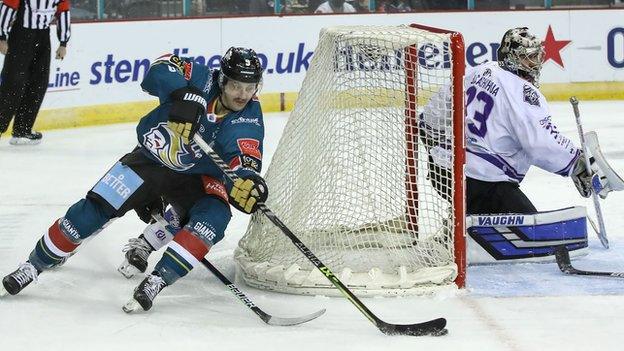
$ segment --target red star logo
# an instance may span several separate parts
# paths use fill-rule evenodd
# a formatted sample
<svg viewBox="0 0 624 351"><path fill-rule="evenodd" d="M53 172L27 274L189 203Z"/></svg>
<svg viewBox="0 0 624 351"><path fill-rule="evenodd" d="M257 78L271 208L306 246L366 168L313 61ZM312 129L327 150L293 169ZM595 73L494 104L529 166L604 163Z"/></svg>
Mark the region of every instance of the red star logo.
<svg viewBox="0 0 624 351"><path fill-rule="evenodd" d="M543 62L544 63L551 59L556 63L562 68L565 68L559 52L571 42L570 40L556 40L553 33L551 26L549 25L547 32L546 37L543 43L545 52Z"/></svg>

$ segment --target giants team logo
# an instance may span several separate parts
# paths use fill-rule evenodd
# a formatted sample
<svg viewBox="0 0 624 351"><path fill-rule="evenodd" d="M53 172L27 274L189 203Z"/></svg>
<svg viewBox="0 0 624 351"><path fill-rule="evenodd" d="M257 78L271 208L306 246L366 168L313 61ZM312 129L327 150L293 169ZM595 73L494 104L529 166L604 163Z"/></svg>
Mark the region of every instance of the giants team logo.
<svg viewBox="0 0 624 351"><path fill-rule="evenodd" d="M237 139L237 143L240 150L243 154L246 154L252 156L256 158L261 159L261 153L259 149L260 143L258 140L249 138L240 138L242 139Z"/></svg>
<svg viewBox="0 0 624 351"><path fill-rule="evenodd" d="M185 164L182 160L183 158L192 159L192 154L187 150L182 142L180 137L176 137L167 127L167 122L161 122L143 135L143 146L163 164L173 170L180 171L184 171L193 167L194 163Z"/></svg>

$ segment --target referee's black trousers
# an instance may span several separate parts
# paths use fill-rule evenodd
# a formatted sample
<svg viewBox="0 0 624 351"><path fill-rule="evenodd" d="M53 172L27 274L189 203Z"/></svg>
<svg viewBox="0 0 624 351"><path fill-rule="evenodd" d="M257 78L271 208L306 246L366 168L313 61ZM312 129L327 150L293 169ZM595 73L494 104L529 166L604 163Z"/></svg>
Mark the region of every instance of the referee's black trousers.
<svg viewBox="0 0 624 351"><path fill-rule="evenodd" d="M8 35L8 49L1 74L0 93L0 133L5 133L10 122L14 115L13 136L22 136L31 132L48 86L51 54L51 49L49 29L28 29L22 27L16 22Z"/></svg>

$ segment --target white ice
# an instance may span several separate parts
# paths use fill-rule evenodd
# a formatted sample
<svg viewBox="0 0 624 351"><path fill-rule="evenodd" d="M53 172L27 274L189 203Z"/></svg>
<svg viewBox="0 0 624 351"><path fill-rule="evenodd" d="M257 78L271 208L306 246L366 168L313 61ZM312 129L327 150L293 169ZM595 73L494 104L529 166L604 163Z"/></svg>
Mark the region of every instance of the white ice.
<svg viewBox="0 0 624 351"><path fill-rule="evenodd" d="M109 226L95 238L85 244L65 266L42 274L38 283L28 287L18 295L0 299L0 350L279 350L621 350L624 342L624 279L576 277L562 275L553 263L468 267L468 288L462 292L431 297L367 298L363 300L375 314L388 322L411 323L443 316L448 319L449 335L442 337L384 336L345 299L286 295L253 289L240 284L240 288L266 312L280 316L296 316L327 307L325 315L309 323L293 327L276 327L265 325L243 305L209 272L200 267L159 295L151 312L127 315L120 308L130 297L140 278L126 280L115 269L123 258L121 249L128 239L141 232L143 225L131 212ZM46 132L42 145L35 147L13 147L8 145L6 133L0 141L0 273L7 274L23 262L43 232L92 186L116 160L135 145L134 124ZM607 102L581 102L580 108L586 131L596 129L605 155L616 170L624 174L624 101ZM624 193L612 193L602 205L612 249L605 251L590 230L590 254L573 262L576 266L587 269L624 271ZM590 202L579 197L570 180L533 168L521 187L541 210L578 205L592 206ZM211 250L208 258L229 277L234 275L233 251L247 224L248 216L235 214L223 241ZM570 107L568 103L551 103L553 118L560 131L574 140L579 140ZM273 153L288 114L267 114L266 156ZM158 254L151 257L152 264L159 258Z"/></svg>

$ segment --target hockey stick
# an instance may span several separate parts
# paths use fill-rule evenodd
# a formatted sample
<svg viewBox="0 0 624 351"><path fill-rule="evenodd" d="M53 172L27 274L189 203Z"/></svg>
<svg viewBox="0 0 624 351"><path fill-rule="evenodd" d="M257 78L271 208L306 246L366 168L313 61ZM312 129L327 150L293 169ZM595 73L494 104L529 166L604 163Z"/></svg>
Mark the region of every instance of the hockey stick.
<svg viewBox="0 0 624 351"><path fill-rule="evenodd" d="M201 263L209 270L242 302L257 315L267 324L277 326L291 326L301 324L310 321L319 317L326 312L325 308L311 314L305 316L289 318L285 317L278 317L268 314L258 307L233 283L214 266L205 258L202 258ZM153 213L151 217L172 234L176 232L167 221L167 220L157 213Z"/></svg>
<svg viewBox="0 0 624 351"><path fill-rule="evenodd" d="M578 269L574 268L571 264L569 252L565 245L562 245L555 248L555 253L556 261L561 271L566 274L573 275L596 276L602 276L616 278L624 278L624 272L617 272L595 271L590 271Z"/></svg>
<svg viewBox="0 0 624 351"><path fill-rule="evenodd" d="M589 154L587 148L583 131L578 104L579 102L577 98L573 96L569 100L573 108L581 145L584 155L587 173L591 174ZM599 202L598 196L595 191L592 190L592 199L593 201L597 219L598 221L599 231L596 232L600 241L604 248L609 249L609 243L603 218L602 213Z"/></svg>
<svg viewBox="0 0 624 351"><path fill-rule="evenodd" d="M324 265L296 235L286 227L286 225L263 203L258 203L259 210L288 237L301 253L364 315L383 333L389 335L411 335L415 336L430 335L438 336L447 334L446 323L446 319L440 318L420 323L403 325L384 322L371 312L331 271L328 267ZM239 179L239 178L210 146L203 140L199 134L195 134L193 139L200 147L224 173L232 181Z"/></svg>

